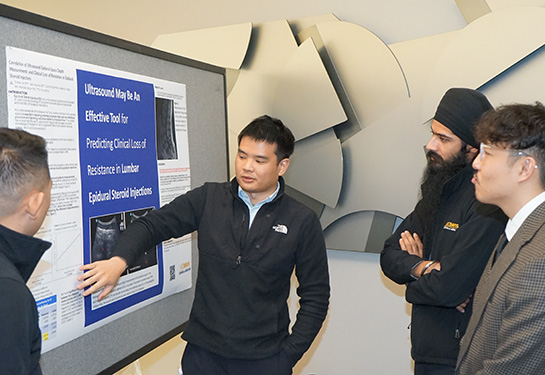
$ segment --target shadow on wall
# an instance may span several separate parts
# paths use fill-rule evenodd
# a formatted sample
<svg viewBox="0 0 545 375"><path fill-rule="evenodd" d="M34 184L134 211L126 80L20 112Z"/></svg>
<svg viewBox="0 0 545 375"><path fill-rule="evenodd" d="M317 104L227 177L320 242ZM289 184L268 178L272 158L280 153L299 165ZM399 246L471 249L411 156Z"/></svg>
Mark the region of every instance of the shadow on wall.
<svg viewBox="0 0 545 375"><path fill-rule="evenodd" d="M330 249L376 252L396 222L412 210L418 197L419 180L425 163L421 148L428 140L428 123L443 93L450 87L466 87L483 90L495 106L515 101L524 102L545 101L541 71L545 65L542 48L545 31L545 8L536 6L512 6L493 11L468 6L462 0L458 5L470 24L459 31L388 45L364 26L342 21L331 14L288 21L284 20L254 24L249 23L159 36L154 43L155 47L228 68L229 135L234 138L246 123L265 113L280 118L296 135L296 149L286 180L300 200L312 207L319 215Z"/></svg>

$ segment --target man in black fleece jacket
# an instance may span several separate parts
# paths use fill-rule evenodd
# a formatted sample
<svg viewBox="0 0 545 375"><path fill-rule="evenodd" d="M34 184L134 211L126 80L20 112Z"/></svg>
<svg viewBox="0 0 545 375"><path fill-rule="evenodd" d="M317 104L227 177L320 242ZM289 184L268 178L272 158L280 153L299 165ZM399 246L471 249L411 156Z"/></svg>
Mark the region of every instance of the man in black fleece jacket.
<svg viewBox="0 0 545 375"><path fill-rule="evenodd" d="M36 302L26 284L42 255L52 244L32 236L37 232L46 216L50 203L51 185L45 139L20 130L0 128L0 335L0 374L21 375L42 375L39 363L42 337L39 327Z"/></svg>
<svg viewBox="0 0 545 375"><path fill-rule="evenodd" d="M386 240L380 259L382 269L385 275L395 282L406 285L406 300L412 304L411 329L411 354L415 360L415 375L453 375L461 338L465 331L471 314L473 293L489 257L505 225L506 217L498 207L479 203L475 197L475 189L471 181L473 170L471 164L478 152L479 145L473 135L474 125L481 115L492 108L485 96L477 91L465 88L452 88L445 93L438 107L431 126L432 137L426 146L428 163L421 188L422 197L412 213L408 215L390 238Z"/></svg>
<svg viewBox="0 0 545 375"><path fill-rule="evenodd" d="M140 253L165 240L179 237L197 230L199 234L199 265L195 296L187 328L181 336L188 342L182 360L183 375L290 375L293 367L309 347L320 329L327 313L330 292L326 249L320 224L315 214L308 208L285 194L282 175L286 172L294 146L294 136L279 120L263 116L254 120L239 133L237 155L235 164L236 176L230 183L207 183L180 196L167 205L137 221L125 231L115 246L112 259L82 266L79 289L89 288L83 292L84 297L101 290L98 299L104 298L116 284L122 272ZM290 288L290 280L294 269L299 283L297 291L300 298L297 319L290 333L287 300Z"/></svg>

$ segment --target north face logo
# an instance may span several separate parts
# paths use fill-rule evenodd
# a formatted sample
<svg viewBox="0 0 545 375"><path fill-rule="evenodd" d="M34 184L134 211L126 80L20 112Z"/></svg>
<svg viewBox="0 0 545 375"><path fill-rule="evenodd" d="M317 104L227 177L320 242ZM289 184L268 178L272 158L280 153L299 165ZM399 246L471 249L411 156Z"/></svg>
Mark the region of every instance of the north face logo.
<svg viewBox="0 0 545 375"><path fill-rule="evenodd" d="M273 226L273 229L277 232L281 233L286 234L288 233L288 229L287 226L280 224L278 225Z"/></svg>

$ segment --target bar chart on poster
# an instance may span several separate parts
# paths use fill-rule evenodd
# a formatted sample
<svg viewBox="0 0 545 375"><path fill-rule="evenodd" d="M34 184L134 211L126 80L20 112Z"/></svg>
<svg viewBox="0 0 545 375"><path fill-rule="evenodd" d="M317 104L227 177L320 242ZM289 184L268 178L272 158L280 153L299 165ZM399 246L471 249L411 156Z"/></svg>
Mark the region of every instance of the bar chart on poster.
<svg viewBox="0 0 545 375"><path fill-rule="evenodd" d="M196 235L166 241L148 250L126 269L114 291L105 299L98 301L97 294L84 298L76 288L80 265L110 258L115 241L131 223L205 181L227 179L225 73L223 69L151 49L5 6L0 6L1 58L6 78L0 86L0 101L6 110L1 114L3 126L22 129L43 137L47 140L52 187L51 208L37 236L52 242L51 248L45 253L28 283L37 303L42 340L42 367L45 374L92 374L112 372L182 330L191 306L196 266Z"/></svg>

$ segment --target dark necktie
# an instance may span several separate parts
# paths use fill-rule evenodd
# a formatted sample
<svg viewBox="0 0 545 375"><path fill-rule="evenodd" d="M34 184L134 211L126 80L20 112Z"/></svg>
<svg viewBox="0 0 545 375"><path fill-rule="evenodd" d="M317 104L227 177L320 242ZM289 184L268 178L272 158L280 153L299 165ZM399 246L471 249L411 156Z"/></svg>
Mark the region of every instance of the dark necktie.
<svg viewBox="0 0 545 375"><path fill-rule="evenodd" d="M494 265L494 264L509 241L505 235L502 235L502 238L499 244L495 250L494 255L493 262L492 260L492 265Z"/></svg>

